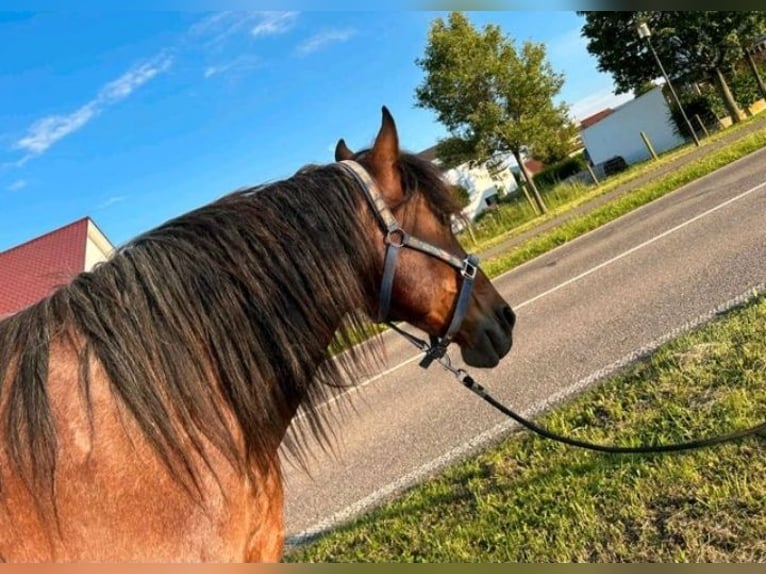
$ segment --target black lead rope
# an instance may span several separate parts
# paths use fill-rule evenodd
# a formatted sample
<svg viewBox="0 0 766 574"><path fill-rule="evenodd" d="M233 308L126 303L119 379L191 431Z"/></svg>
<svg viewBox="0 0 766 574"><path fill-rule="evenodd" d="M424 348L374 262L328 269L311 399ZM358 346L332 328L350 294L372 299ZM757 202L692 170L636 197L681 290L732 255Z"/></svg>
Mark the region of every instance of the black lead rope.
<svg viewBox="0 0 766 574"><path fill-rule="evenodd" d="M461 384L496 409L528 429L545 438L571 446L599 452L614 454L644 454L678 452L702 448L737 440L750 436L758 435L766 430L766 421L754 426L725 434L686 442L659 445L627 446L597 444L568 437L549 430L534 423L501 403L493 397L463 369L452 366L449 356L445 354L438 359L438 363L448 371L452 373ZM428 353L431 348L428 343L410 334L390 322L389 326L421 350Z"/></svg>

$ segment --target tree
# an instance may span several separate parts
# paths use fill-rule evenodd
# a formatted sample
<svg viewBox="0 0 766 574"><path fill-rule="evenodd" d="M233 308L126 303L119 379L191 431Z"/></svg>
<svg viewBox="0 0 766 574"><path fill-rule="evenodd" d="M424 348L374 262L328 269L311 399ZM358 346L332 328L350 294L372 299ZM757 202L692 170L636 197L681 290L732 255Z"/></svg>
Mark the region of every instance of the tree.
<svg viewBox="0 0 766 574"><path fill-rule="evenodd" d="M657 64L636 31L637 23L646 22L652 33L652 43L671 80L687 83L709 80L714 83L734 123L740 121L742 116L726 79L726 74L745 54L742 46L747 46L766 29L766 12L715 12L703 11L687 12L655 11L633 12L577 12L586 18L581 34L588 39L588 51L598 58L598 69L613 74L618 93L640 90L642 85L658 76Z"/></svg>
<svg viewBox="0 0 766 574"><path fill-rule="evenodd" d="M755 82L758 88L759 93L762 98L766 99L766 84L763 79L760 72L758 65L756 62L750 49L746 48L745 51L745 57L749 66Z"/></svg>
<svg viewBox="0 0 766 574"><path fill-rule="evenodd" d="M486 25L481 32L475 29L464 14L452 11L447 19L437 18L431 25L424 56L415 61L425 72L425 79L416 89L416 106L434 110L440 122L446 126L451 136L437 145L437 155L451 164L472 159L484 162L498 153L511 153L518 163L534 199L532 206L542 214L546 211L545 204L523 163L522 148L527 147L537 155L547 157L562 153L576 132L565 104L554 104L553 99L560 91L564 81L563 75L554 73L547 59L544 45L526 42L519 51L511 38L504 36L498 26Z"/></svg>

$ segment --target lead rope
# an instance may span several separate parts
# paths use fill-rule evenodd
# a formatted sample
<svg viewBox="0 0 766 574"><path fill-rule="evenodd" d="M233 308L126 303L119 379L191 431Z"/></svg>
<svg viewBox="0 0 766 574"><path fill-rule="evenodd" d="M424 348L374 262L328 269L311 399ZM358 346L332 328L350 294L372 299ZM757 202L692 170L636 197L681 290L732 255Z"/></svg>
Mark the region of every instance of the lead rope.
<svg viewBox="0 0 766 574"><path fill-rule="evenodd" d="M533 432L545 438L571 446L599 452L614 454L640 454L678 452L702 448L736 440L755 435L759 435L766 430L766 421L754 426L725 434L686 442L656 445L644 445L635 447L615 445L604 445L576 439L559 434L540 426L504 405L496 399L483 387L478 383L463 369L454 367L448 354L446 353L437 359L438 363L446 370L453 374L462 385L499 411ZM414 336L392 323L388 325L422 351L428 353L431 347L427 342Z"/></svg>

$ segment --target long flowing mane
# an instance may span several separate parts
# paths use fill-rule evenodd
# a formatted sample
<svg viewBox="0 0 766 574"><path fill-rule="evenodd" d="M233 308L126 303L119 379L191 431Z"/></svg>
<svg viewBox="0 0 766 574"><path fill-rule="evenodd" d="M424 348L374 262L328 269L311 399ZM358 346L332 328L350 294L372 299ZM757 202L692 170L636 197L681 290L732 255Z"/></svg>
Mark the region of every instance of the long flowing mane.
<svg viewBox="0 0 766 574"><path fill-rule="evenodd" d="M332 166L306 168L284 181L237 191L133 239L91 272L85 272L41 302L0 322L0 434L6 437L6 454L13 468L30 483L51 487L56 465L56 435L48 392L48 363L53 342L69 344L79 353L79 387L90 414L92 364L103 367L113 393L172 472L196 480L191 450L204 458L203 441L209 441L242 471L268 462L258 454L274 449L274 428L290 405L304 407L310 430L321 439L326 433L318 405L333 387L346 384L372 358L367 351L345 353L342 359L330 360L327 343L344 310L363 308L377 287L379 263L359 214L363 196L344 171ZM452 196L431 164L412 155L401 155L400 167L407 193L427 193L427 200L446 218L457 209ZM370 334L372 325L358 313L347 317L338 336L348 344L360 333ZM232 415L244 444L244 453L226 419Z"/></svg>

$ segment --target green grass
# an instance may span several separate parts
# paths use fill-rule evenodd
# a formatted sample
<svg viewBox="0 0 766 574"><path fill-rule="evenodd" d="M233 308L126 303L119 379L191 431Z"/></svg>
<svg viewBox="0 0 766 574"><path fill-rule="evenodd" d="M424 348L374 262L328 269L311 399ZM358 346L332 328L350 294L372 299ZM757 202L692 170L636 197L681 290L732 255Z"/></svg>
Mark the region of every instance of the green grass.
<svg viewBox="0 0 766 574"><path fill-rule="evenodd" d="M647 184L586 214L575 218L547 232L542 233L500 256L484 261L481 267L489 277L494 277L538 256L560 245L616 219L633 210L673 191L684 185L708 174L766 146L766 130L761 130L747 136L725 148L718 150L679 169L674 173L658 181Z"/></svg>
<svg viewBox="0 0 766 574"><path fill-rule="evenodd" d="M459 235L460 240L472 251L477 252L487 249L530 229L580 205L607 193L624 184L646 175L667 164L694 151L696 147L691 143L661 155L658 161L650 160L630 166L626 171L610 177L598 186L592 185L563 183L543 192L548 211L544 216L537 216L532 208L522 196L512 202L502 204L495 212L485 215L479 223L474 226L474 239L466 230ZM750 142L738 149L742 142L736 142L723 150L711 153L709 157L714 157L721 153L728 163L766 145ZM715 133L703 140L703 145L709 145L742 129L761 118L755 116L746 121ZM695 168L694 163L680 170L690 169L692 176L701 177L711 172ZM721 164L710 164L711 170L717 169ZM691 178L678 185L692 181Z"/></svg>
<svg viewBox="0 0 766 574"><path fill-rule="evenodd" d="M766 561L766 448L763 437L683 454L647 456L603 455L570 448L521 432L512 434L502 444L423 483L391 503L287 556L286 561L390 561L394 562L517 561L551 562L572 561ZM719 433L760 422L766 415L766 297L761 296L719 319L660 348L657 352L539 420L554 430L583 439L632 445L682 440ZM490 408L469 394L477 409Z"/></svg>

